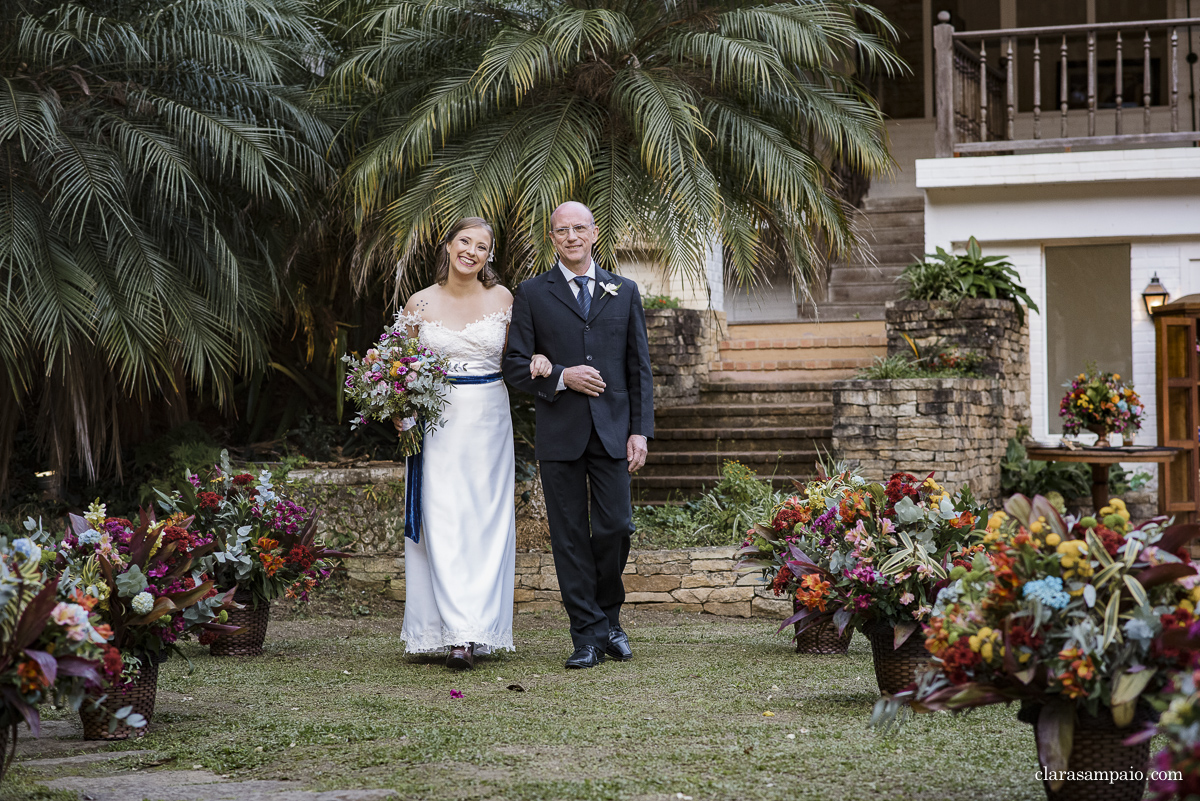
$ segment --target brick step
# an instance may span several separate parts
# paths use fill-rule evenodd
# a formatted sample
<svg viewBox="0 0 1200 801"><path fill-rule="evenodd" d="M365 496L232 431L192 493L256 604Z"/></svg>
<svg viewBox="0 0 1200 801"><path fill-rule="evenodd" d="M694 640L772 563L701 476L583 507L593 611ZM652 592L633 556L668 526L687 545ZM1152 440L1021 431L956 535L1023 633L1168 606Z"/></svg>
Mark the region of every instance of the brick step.
<svg viewBox="0 0 1200 801"><path fill-rule="evenodd" d="M716 485L719 479L715 476L686 476L682 475L660 476L646 476L640 474L632 478L632 488L633 502L640 505L663 505L669 503L679 503L699 496ZM793 489L793 481L808 482L816 477L815 470L759 477L770 482L775 489L787 491Z"/></svg>
<svg viewBox="0 0 1200 801"><path fill-rule="evenodd" d="M701 404L746 404L750 405L765 404L814 403L827 404L832 403L832 389L829 382L818 381L770 382L745 382L711 381L701 386L700 399Z"/></svg>
<svg viewBox="0 0 1200 801"><path fill-rule="evenodd" d="M832 425L832 406L827 403L805 404L697 404L656 410L656 425L665 429L698 428L702 429L763 427L782 428Z"/></svg>
<svg viewBox="0 0 1200 801"><path fill-rule="evenodd" d="M710 371L717 372L739 371L744 372L805 371L827 371L836 370L852 372L871 363L875 354L850 355L834 358L807 359L803 358L781 358L772 360L751 358L747 359L725 360L710 364ZM825 379L829 377L813 373L805 377L813 379Z"/></svg>
<svg viewBox="0 0 1200 801"><path fill-rule="evenodd" d="M715 370L710 373L710 378L731 383L740 382L749 382L778 381L782 383L806 380L829 382L853 377L860 367L844 368L825 369L777 369L767 372L759 370ZM868 361L861 366L866 366L871 362Z"/></svg>
<svg viewBox="0 0 1200 801"><path fill-rule="evenodd" d="M666 452L715 452L731 450L746 451L797 451L819 447L827 451L832 447L832 428L823 426L775 428L722 428L656 429L654 450Z"/></svg>

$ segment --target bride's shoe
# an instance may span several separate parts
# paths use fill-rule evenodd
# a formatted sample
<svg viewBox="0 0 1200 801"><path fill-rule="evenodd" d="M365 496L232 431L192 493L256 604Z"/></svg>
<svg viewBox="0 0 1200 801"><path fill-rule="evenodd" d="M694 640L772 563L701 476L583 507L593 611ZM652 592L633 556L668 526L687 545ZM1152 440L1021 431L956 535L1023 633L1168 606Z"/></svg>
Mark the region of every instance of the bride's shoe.
<svg viewBox="0 0 1200 801"><path fill-rule="evenodd" d="M474 665L473 643L469 643L464 645L458 645L452 646L446 660L446 667L457 670L465 670L472 669Z"/></svg>

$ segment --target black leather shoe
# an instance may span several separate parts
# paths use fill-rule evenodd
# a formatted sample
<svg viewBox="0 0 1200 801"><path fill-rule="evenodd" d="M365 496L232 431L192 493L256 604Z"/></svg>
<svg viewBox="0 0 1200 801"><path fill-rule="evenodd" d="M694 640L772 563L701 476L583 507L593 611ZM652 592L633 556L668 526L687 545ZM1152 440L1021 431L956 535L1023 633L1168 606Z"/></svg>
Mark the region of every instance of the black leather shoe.
<svg viewBox="0 0 1200 801"><path fill-rule="evenodd" d="M583 669L595 667L605 661L605 653L596 647L591 645L583 645L578 648L570 658L566 661L565 666L568 669Z"/></svg>
<svg viewBox="0 0 1200 801"><path fill-rule="evenodd" d="M464 645L456 645L451 648L446 660L446 667L457 670L468 670L473 668L474 664L473 643L469 643Z"/></svg>
<svg viewBox="0 0 1200 801"><path fill-rule="evenodd" d="M633 656L628 637L622 629L618 627L609 629L609 640L605 650L607 655L615 661L624 662L632 660Z"/></svg>

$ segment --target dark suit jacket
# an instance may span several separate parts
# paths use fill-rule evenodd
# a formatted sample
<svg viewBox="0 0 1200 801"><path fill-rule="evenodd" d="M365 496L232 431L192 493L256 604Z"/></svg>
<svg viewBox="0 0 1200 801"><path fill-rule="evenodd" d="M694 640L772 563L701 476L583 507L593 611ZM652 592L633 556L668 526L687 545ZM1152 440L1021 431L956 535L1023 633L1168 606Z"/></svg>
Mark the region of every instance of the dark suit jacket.
<svg viewBox="0 0 1200 801"><path fill-rule="evenodd" d="M539 460L571 461L582 457L594 425L610 457L625 459L628 436L634 434L653 437L653 388L645 320L637 284L597 267L595 290L587 321L558 265L522 283L515 292L508 343L503 362L504 377L511 386L536 396L536 456ZM598 370L607 386L595 399L570 389L555 393L562 370L569 366L588 365ZM534 353L546 355L554 366L550 377L530 379L529 364ZM605 293L600 284L612 282L620 286L615 296Z"/></svg>

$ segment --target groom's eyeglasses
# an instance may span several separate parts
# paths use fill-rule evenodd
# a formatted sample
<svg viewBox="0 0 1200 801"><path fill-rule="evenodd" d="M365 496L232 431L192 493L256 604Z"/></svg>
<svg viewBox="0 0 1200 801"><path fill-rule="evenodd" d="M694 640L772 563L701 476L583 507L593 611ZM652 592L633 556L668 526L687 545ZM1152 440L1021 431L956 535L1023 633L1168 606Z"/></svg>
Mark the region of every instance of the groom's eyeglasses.
<svg viewBox="0 0 1200 801"><path fill-rule="evenodd" d="M574 231L577 236L583 236L595 225L594 224L579 224L572 226L552 229L553 236L558 239L566 239L570 231Z"/></svg>

